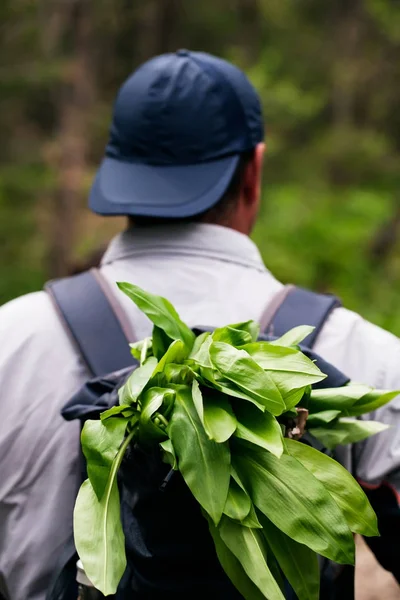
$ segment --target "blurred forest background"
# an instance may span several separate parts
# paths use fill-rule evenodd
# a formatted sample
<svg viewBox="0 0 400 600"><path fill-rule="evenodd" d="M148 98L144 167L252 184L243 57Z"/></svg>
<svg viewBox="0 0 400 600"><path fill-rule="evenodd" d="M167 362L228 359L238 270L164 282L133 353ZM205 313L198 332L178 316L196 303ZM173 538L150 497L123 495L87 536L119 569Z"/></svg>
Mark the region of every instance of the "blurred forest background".
<svg viewBox="0 0 400 600"><path fill-rule="evenodd" d="M184 47L205 50L226 57L245 69L262 96L267 130L268 157L265 167L262 214L254 236L269 267L279 279L338 294L346 305L400 335L400 84L400 4L398 0L104 0L1 0L0 5L0 304L17 295L39 289L48 278L65 274L74 263L108 240L121 227L122 221L97 218L86 210L86 195L106 144L113 97L121 82L138 64L155 54Z"/></svg>

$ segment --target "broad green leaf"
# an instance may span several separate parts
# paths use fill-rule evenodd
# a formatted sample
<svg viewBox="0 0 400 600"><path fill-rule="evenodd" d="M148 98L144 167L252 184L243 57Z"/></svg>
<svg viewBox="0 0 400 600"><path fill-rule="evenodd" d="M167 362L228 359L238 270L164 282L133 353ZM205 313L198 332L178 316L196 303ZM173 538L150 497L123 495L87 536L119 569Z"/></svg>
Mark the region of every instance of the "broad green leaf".
<svg viewBox="0 0 400 600"><path fill-rule="evenodd" d="M97 589L105 595L115 594L119 583L126 568L125 541L120 518L120 501L117 483L115 479L110 488L99 502L90 481L86 480L82 485L77 496L74 513L74 531L75 545L79 556L82 561L86 575Z"/></svg>
<svg viewBox="0 0 400 600"><path fill-rule="evenodd" d="M381 390L371 390L351 407L342 413L346 416L351 416L355 417L372 412L385 405L395 398L400 394L399 390L388 392Z"/></svg>
<svg viewBox="0 0 400 600"><path fill-rule="evenodd" d="M154 324L152 334L152 347L154 356L159 360L162 358L167 351L173 340L173 339L168 336L164 331L164 330Z"/></svg>
<svg viewBox="0 0 400 600"><path fill-rule="evenodd" d="M200 387L196 379L194 379L192 383L192 396L194 405L200 420L204 426L204 416L203 397L201 392Z"/></svg>
<svg viewBox="0 0 400 600"><path fill-rule="evenodd" d="M161 447L164 453L163 460L171 466L174 470L178 470L177 460L175 452L172 443L170 439L168 439L160 443L160 447Z"/></svg>
<svg viewBox="0 0 400 600"><path fill-rule="evenodd" d="M129 420L133 415L138 413L137 408L132 405L124 404L114 406L100 414L100 419L103 421L115 417L123 417Z"/></svg>
<svg viewBox="0 0 400 600"><path fill-rule="evenodd" d="M234 435L238 438L246 440L271 452L277 457L281 456L283 449L283 439L281 427L275 417L267 412L262 413L251 405L236 400L234 404L234 409L237 419L237 428Z"/></svg>
<svg viewBox="0 0 400 600"><path fill-rule="evenodd" d="M249 514L241 522L242 525L254 529L261 529L262 527L257 516L256 510L255 509L253 503L251 503L251 506Z"/></svg>
<svg viewBox="0 0 400 600"><path fill-rule="evenodd" d="M154 415L160 409L164 402L168 404L172 403L175 398L175 390L168 388L152 387L143 393L142 398L142 408L139 421L140 426L139 431L140 438L144 443L155 440L158 441L163 441L167 437L166 428L161 426L154 421Z"/></svg>
<svg viewBox="0 0 400 600"><path fill-rule="evenodd" d="M195 335L191 330L180 318L177 312L173 306L169 301L162 297L146 292L137 286L124 282L117 283L120 290L125 293L154 324L161 329L173 340L181 339L189 350L192 348L195 339Z"/></svg>
<svg viewBox="0 0 400 600"><path fill-rule="evenodd" d="M305 393L309 386L307 386L299 389L295 389L291 392L284 394L284 400L286 408L285 412L292 409L300 403L303 405L303 398ZM274 379L276 374L272 374Z"/></svg>
<svg viewBox="0 0 400 600"><path fill-rule="evenodd" d="M103 495L106 488L112 464L124 439L128 421L124 418L118 418L117 417L105 421L97 420L87 420L82 430L81 439L82 449L86 460L88 477L99 501Z"/></svg>
<svg viewBox="0 0 400 600"><path fill-rule="evenodd" d="M257 517L256 511L250 499L250 510L247 516L241 522L243 526L254 528L262 528L262 527ZM231 477L244 493L248 496L243 484L240 479L236 470L231 465Z"/></svg>
<svg viewBox="0 0 400 600"><path fill-rule="evenodd" d="M171 344L166 352L160 359L154 370L153 376L163 372L167 364L174 363L178 364L183 362L187 356L187 350L182 340L174 340Z"/></svg>
<svg viewBox="0 0 400 600"><path fill-rule="evenodd" d="M265 371L251 358L247 352L235 348L222 342L215 342L210 347L210 357L213 364L225 378L231 381L239 388L262 405L270 412L275 415L281 414L285 409L285 405L279 390L269 374Z"/></svg>
<svg viewBox="0 0 400 600"><path fill-rule="evenodd" d="M343 387L312 390L311 394L308 400L308 408L310 413L319 412L326 410L338 410L342 411L351 407L356 401L364 396L372 389L370 387L362 384L351 384L351 383Z"/></svg>
<svg viewBox="0 0 400 600"><path fill-rule="evenodd" d="M77 552L82 562L87 576L96 588L105 595L114 594L126 567L125 544L120 515L120 501L117 483L117 473L126 450L136 432L132 431L121 446L112 464L105 491L100 501L99 501L89 479L85 481L80 488L74 508L74 536Z"/></svg>
<svg viewBox="0 0 400 600"><path fill-rule="evenodd" d="M192 384L194 377L194 373L189 366L182 364L169 363L165 365L164 370L165 380L167 385L170 383L188 385Z"/></svg>
<svg viewBox="0 0 400 600"><path fill-rule="evenodd" d="M210 332L205 332L197 337L194 343L193 348L189 356L189 364L191 360L198 365L205 368L211 368L212 364L210 359L209 352L210 345L212 344L213 340Z"/></svg>
<svg viewBox="0 0 400 600"><path fill-rule="evenodd" d="M343 417L331 423L324 427L313 427L309 429L310 433L316 437L326 448L333 449L338 445L343 445L358 442L388 429L390 426L376 421L365 421L347 417Z"/></svg>
<svg viewBox="0 0 400 600"><path fill-rule="evenodd" d="M288 439L285 441L288 452L298 460L322 483L332 496L342 511L351 530L365 536L375 536L379 535L376 516L363 490L349 472L336 461L326 455L303 443Z"/></svg>
<svg viewBox="0 0 400 600"><path fill-rule="evenodd" d="M228 396L245 400L257 407L259 411L265 412L265 406L256 400L229 380L225 378L219 373L211 368L209 369L201 368L199 381L205 386L214 390L217 390Z"/></svg>
<svg viewBox="0 0 400 600"><path fill-rule="evenodd" d="M204 423L204 427L209 438L219 443L225 442L232 436L236 429L237 425L237 421L230 404L225 395L212 392L208 392L203 397Z"/></svg>
<svg viewBox="0 0 400 600"><path fill-rule="evenodd" d="M243 349L264 369L269 371L277 385L283 395L290 393L295 389L314 384L323 380L326 376L320 370L313 361L312 361L297 349L277 346L265 341L261 341L244 346Z"/></svg>
<svg viewBox="0 0 400 600"><path fill-rule="evenodd" d="M255 342L258 338L260 331L260 325L256 321L252 320L247 321L233 324L229 324L231 328L243 331L248 332L251 338L250 341Z"/></svg>
<svg viewBox="0 0 400 600"><path fill-rule="evenodd" d="M334 420L341 414L341 410L325 410L320 412L314 413L308 416L307 421L307 428L308 428L322 424L327 424Z"/></svg>
<svg viewBox="0 0 400 600"><path fill-rule="evenodd" d="M228 326L224 327L218 328L213 332L212 337L214 342L224 342L236 347L251 343L252 341L252 337L249 332L244 330L236 329L232 326Z"/></svg>
<svg viewBox="0 0 400 600"><path fill-rule="evenodd" d="M147 359L149 354L152 352L152 337L148 337L143 340L143 345L141 349L140 356L140 364L143 365Z"/></svg>
<svg viewBox="0 0 400 600"><path fill-rule="evenodd" d="M279 585L272 575L267 563L267 558L265 550L263 537L259 529L253 530L233 521L224 515L218 528L221 538L224 543L240 562L244 570L252 581L264 595L269 600L285 600Z"/></svg>
<svg viewBox="0 0 400 600"><path fill-rule="evenodd" d="M233 465L256 507L261 511L280 529L290 537L298 542L306 545L318 553L339 563L354 563L354 541L350 530L341 511L325 487L297 460L287 454L283 454L279 459L264 449L245 447L239 442L231 444Z"/></svg>
<svg viewBox="0 0 400 600"><path fill-rule="evenodd" d="M283 346L287 347L296 346L302 342L315 328L311 326L304 325L293 328L287 332L279 338L270 343L279 346Z"/></svg>
<svg viewBox="0 0 400 600"><path fill-rule="evenodd" d="M170 437L178 459L179 469L187 485L198 502L210 516L215 524L219 522L225 505L228 492L230 477L230 451L227 443L221 444L209 440L199 417L193 401L191 389L183 386L175 386L176 393L175 406L168 430Z"/></svg>
<svg viewBox="0 0 400 600"><path fill-rule="evenodd" d="M263 528L263 533L284 574L294 590L299 600L319 600L320 585L320 572L317 554L306 546L295 541L288 536L279 529L264 515L260 514L259 518Z"/></svg>
<svg viewBox="0 0 400 600"><path fill-rule="evenodd" d="M219 561L225 572L236 588L245 600L266 600L265 596L247 575L242 565L233 553L228 548L222 540L218 529L213 525L212 520L208 518L210 532L213 539Z"/></svg>
<svg viewBox="0 0 400 600"><path fill-rule="evenodd" d="M282 572L270 546L267 539L263 534L263 543L267 559L267 563L272 575L278 584L286 599L285 588L285 583ZM261 526L257 528L262 528Z"/></svg>
<svg viewBox="0 0 400 600"><path fill-rule="evenodd" d="M139 396L150 380L157 365L157 359L154 357L149 357L142 366L139 367L134 370L124 385L119 391L119 404L131 404L136 402Z"/></svg>
<svg viewBox="0 0 400 600"><path fill-rule="evenodd" d="M224 509L224 514L235 520L240 521L244 520L249 514L251 507L251 500L247 494L236 482L233 478L231 478L226 503Z"/></svg>
<svg viewBox="0 0 400 600"><path fill-rule="evenodd" d="M142 365L148 357L152 355L152 339L153 338L149 337L144 338L144 339L134 343L129 344L132 356L138 360Z"/></svg>

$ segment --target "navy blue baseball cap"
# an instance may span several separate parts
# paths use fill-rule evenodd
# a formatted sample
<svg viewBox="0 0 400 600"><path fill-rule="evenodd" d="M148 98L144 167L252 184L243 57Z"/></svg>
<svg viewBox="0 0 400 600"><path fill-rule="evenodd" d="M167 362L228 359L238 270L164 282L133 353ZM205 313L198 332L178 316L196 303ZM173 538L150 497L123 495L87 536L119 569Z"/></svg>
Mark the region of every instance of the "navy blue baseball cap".
<svg viewBox="0 0 400 600"><path fill-rule="evenodd" d="M258 95L242 71L226 61L205 53L181 50L173 54L161 55L145 63L128 78L119 91L115 102L110 137L102 163L97 173L90 195L89 206L94 212L105 215L126 215L165 218L183 218L202 213L217 203L226 190L236 169L241 154L254 148L264 137L261 108Z"/></svg>

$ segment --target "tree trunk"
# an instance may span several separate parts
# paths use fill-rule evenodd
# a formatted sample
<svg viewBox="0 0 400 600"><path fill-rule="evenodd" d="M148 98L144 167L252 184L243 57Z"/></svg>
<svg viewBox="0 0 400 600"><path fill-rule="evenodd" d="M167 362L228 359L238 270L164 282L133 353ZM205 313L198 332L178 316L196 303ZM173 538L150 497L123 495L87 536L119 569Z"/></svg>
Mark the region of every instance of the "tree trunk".
<svg viewBox="0 0 400 600"><path fill-rule="evenodd" d="M53 46L58 47L58 56L65 58L64 75L55 95L58 118L58 129L55 142L55 150L52 154L52 167L56 170L57 182L52 199L50 243L48 264L50 277L57 277L66 274L73 252L74 244L78 232L79 210L82 205L84 180L87 162L88 140L88 129L87 122L88 112L93 101L94 88L90 61L91 55L90 0L64 0L54 4L57 14L52 16L58 24L58 39L53 41Z"/></svg>

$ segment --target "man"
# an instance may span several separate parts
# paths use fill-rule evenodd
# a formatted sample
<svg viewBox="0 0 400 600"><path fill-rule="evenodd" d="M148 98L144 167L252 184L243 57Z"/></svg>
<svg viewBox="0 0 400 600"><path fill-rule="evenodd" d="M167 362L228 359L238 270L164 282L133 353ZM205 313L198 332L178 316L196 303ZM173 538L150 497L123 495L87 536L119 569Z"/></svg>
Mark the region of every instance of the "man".
<svg viewBox="0 0 400 600"><path fill-rule="evenodd" d="M96 214L129 216L129 229L114 239L103 257L100 272L127 319L131 340L150 335L151 324L117 288L116 281L130 281L154 293L167 297L177 308L183 320L192 325L218 326L249 319L259 320L266 306L283 287L264 266L258 251L249 238L259 207L262 164L264 151L262 115L258 96L242 72L227 62L205 54L181 51L155 58L138 69L123 85L116 99L110 141L90 195L90 207ZM74 500L79 484L79 424L63 422L60 409L89 376L68 336L48 295L42 291L14 300L0 309L0 381L2 416L0 435L0 574L4 580L2 592L12 600L43 600L54 564L71 532ZM317 339L316 351L353 379L381 388L400 389L400 340L343 308L336 308ZM357 476L374 486L394 477L390 472L400 467L399 431L391 430L364 443L357 452ZM397 419L400 403L392 402L389 408L379 410L373 417L388 423Z"/></svg>

